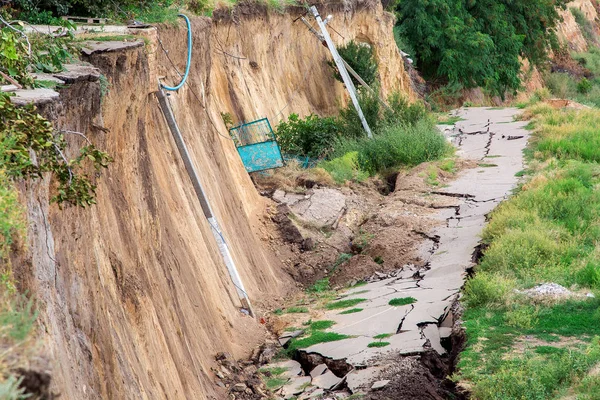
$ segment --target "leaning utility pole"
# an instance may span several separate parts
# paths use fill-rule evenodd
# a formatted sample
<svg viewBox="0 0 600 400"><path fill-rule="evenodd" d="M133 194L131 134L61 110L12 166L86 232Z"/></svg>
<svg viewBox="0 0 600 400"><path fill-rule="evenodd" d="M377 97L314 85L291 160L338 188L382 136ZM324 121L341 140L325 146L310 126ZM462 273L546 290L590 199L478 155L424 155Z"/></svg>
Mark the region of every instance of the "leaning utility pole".
<svg viewBox="0 0 600 400"><path fill-rule="evenodd" d="M310 9L314 16L321 31L323 37L333 57L335 63L346 87L363 126L369 138L374 137L365 118L357 98L355 87L347 71L343 60L338 53L336 48L326 28L326 23L322 20L316 7L312 6Z"/></svg>

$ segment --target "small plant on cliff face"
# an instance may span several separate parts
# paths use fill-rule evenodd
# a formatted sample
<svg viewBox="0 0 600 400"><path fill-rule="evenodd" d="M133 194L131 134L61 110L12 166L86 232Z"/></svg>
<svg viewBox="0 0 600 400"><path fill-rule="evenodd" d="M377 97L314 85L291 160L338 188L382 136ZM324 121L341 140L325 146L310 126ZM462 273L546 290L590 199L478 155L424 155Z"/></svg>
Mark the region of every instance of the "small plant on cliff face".
<svg viewBox="0 0 600 400"><path fill-rule="evenodd" d="M54 196L51 200L61 204L77 205L84 207L95 203L95 192L96 188L84 168L86 162L90 164L97 170L104 168L113 160L108 154L99 150L81 133L66 131L56 131L50 122L37 113L34 106L17 107L11 102L9 94L0 94L0 140L5 151L0 154L0 162L8 177L15 179L41 178L47 172L53 173L57 183ZM69 160L65 155L66 144L64 134L75 134L83 137L89 143L81 148L77 157Z"/></svg>

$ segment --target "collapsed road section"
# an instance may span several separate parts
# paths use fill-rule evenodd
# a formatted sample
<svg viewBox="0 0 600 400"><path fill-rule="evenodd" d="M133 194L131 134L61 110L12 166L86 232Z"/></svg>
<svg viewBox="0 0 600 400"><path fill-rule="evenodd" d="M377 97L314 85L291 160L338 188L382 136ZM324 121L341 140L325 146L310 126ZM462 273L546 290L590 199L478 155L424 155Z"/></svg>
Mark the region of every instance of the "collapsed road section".
<svg viewBox="0 0 600 400"><path fill-rule="evenodd" d="M347 390L353 393L367 393L370 398L417 399L437 399L457 390L445 378L451 373L462 342L463 333L460 326L460 291L470 270L473 266L486 216L504 199L510 195L517 182L516 173L523 168L523 151L529 135L524 122L513 121L518 109L467 108L455 112L462 120L452 129L447 129L445 135L458 147L457 155L474 163L477 167L464 171L452 184L425 195L444 201L434 217L441 222L435 229L421 234L426 238L422 250L424 263L420 266L410 265L388 274L377 274L366 284L339 293L338 301L346 301L355 308L344 310L336 308L325 311L320 319L334 322L325 331L344 339L314 344L305 348L299 348L296 358L303 369L297 368L279 394L286 398L299 395L315 395L314 391ZM318 377L328 373L327 379Z"/></svg>

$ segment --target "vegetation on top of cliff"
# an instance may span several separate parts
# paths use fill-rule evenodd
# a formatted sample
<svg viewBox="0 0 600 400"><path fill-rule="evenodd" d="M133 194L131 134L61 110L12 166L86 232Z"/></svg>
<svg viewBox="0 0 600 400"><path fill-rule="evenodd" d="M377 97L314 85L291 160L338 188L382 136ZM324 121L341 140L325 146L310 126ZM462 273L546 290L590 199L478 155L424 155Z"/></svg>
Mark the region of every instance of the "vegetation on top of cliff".
<svg viewBox="0 0 600 400"><path fill-rule="evenodd" d="M34 82L30 72L58 72L63 70L63 64L73 59L73 54L78 50L74 43L73 26L69 22L63 21L65 25L52 35L48 35L37 32L31 33L24 33L23 25L13 22L7 22L0 8L0 71L17 81L24 86L32 86ZM4 79L0 78L0 82Z"/></svg>
<svg viewBox="0 0 600 400"><path fill-rule="evenodd" d="M556 110L544 103L530 105L525 114L533 119L534 136L530 146L527 179L513 198L501 204L491 215L490 224L484 229L483 240L487 247L473 277L466 282L464 301L466 308L463 319L467 335L467 346L460 359L455 379L468 383L473 397L480 399L537 399L562 398L597 399L600 377L594 369L600 361L600 261L597 245L600 235L598 224L600 217L599 172L597 162L600 158L598 142L600 121L600 110ZM567 295L545 296L531 288L543 282L551 282L561 285L569 290Z"/></svg>
<svg viewBox="0 0 600 400"><path fill-rule="evenodd" d="M419 0L402 0L397 5L398 22L400 29L399 36L406 39L415 52L414 56L425 78L452 85L459 85L466 88L481 86L503 97L506 92L515 92L521 85L520 70L522 65L520 57L527 59L534 65L541 65L547 58L547 50L554 41L555 36L554 29L560 19L559 10L565 7L565 0L518 0L507 3L494 0L467 2L451 0L438 0L426 2Z"/></svg>
<svg viewBox="0 0 600 400"><path fill-rule="evenodd" d="M18 18L33 24L39 24L60 25L65 22L59 17L66 16L76 16L105 17L117 22L124 22L139 21L147 23L176 23L177 15L182 12L189 12L199 15L210 15L215 8L220 7L230 8L237 4L239 0L227 0L220 2L212 0L67 0L15 0L6 7ZM256 4L263 4L272 9L281 11L287 6L300 4L294 0L258 0Z"/></svg>
<svg viewBox="0 0 600 400"><path fill-rule="evenodd" d="M365 90L359 90L359 99L363 112L374 134L374 139L367 138L357 114L352 104L342 109L338 118L310 115L303 119L294 114L277 126L276 135L282 150L286 153L320 160L319 167L327 171L336 182L360 181L389 169L405 165L411 166L443 157L451 152L450 147L445 139L435 126L435 121L420 102L409 104L405 97L398 93L393 94L387 99L390 109L381 104L377 92L373 93Z"/></svg>

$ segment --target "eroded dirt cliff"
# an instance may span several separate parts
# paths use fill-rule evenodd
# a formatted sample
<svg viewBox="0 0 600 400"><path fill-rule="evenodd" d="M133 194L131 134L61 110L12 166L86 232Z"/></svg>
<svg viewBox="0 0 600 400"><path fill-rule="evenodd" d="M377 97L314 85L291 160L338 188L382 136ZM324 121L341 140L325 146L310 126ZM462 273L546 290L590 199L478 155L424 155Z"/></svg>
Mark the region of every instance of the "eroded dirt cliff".
<svg viewBox="0 0 600 400"><path fill-rule="evenodd" d="M240 312L237 296L153 93L161 76L169 83L178 81L174 66L184 69L186 47L184 26L142 30L149 42L89 52L83 59L98 68L72 73L59 99L40 108L59 128L83 132L113 156L115 161L98 179L97 205L86 209L63 209L48 204L49 177L22 188L29 215L28 244L15 253L13 263L21 288L33 294L38 302L40 329L52 359L54 389L66 399L182 398L223 398L227 394L213 384L214 354L222 350L242 358L265 336L262 324ZM229 17L193 18L193 60L188 84L169 97L172 107L248 292L258 311L294 287L290 278L268 244L269 203L257 193L226 131L220 112L229 112L239 121L268 116L274 124L288 112L333 114L343 96L343 86L332 78L325 50L298 20L299 10L284 13L239 7ZM334 14L332 25L343 37L336 37L338 42L355 39L373 44L379 61L383 93L399 90L414 97L392 36L393 19L376 3L359 3L325 6L320 12ZM108 78L109 90L102 99L100 73ZM68 139L77 145L80 139L76 134Z"/></svg>

